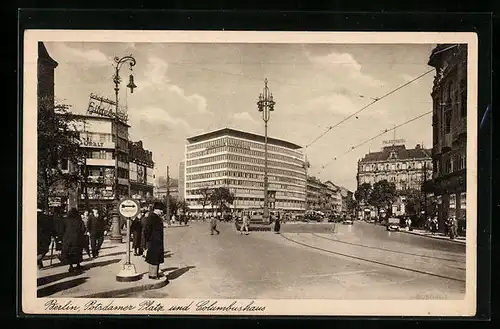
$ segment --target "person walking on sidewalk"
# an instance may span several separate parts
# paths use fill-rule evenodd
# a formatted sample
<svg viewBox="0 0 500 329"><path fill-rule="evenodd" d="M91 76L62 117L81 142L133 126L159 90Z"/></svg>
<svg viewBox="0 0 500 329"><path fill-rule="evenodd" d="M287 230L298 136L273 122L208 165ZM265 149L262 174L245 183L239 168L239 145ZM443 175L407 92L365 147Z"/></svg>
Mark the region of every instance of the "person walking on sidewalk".
<svg viewBox="0 0 500 329"><path fill-rule="evenodd" d="M214 235L214 231L215 233L216 231L218 236L220 233L219 229L218 231L217 229L217 225L219 214L218 212L217 216L213 215L212 216L210 220L211 235Z"/></svg>
<svg viewBox="0 0 500 329"><path fill-rule="evenodd" d="M147 247L145 236L144 237L145 231L144 229L146 226L149 214L145 208L142 212L141 223L142 230L141 233L141 245L142 255L144 259L146 257L146 253Z"/></svg>
<svg viewBox="0 0 500 329"><path fill-rule="evenodd" d="M143 229L141 220L143 216L141 211L139 212L135 219L133 221L131 225L131 232L133 236L133 242L134 256L138 256L143 254L142 246L142 242L141 239L143 234L142 233Z"/></svg>
<svg viewBox="0 0 500 329"><path fill-rule="evenodd" d="M104 239L105 223L103 218L98 212L97 208L93 208L91 214L88 219L88 229L90 236L90 241L92 253L93 258L97 258L99 254L100 247L101 247Z"/></svg>
<svg viewBox="0 0 500 329"><path fill-rule="evenodd" d="M160 264L164 263L164 226L161 217L164 210L164 205L160 202L154 202L153 211L149 216L145 227L144 228L144 236L146 240L147 246L146 261L149 265L149 279L159 279L159 268Z"/></svg>
<svg viewBox="0 0 500 329"><path fill-rule="evenodd" d="M65 263L69 265L68 272L73 272L76 270L80 270L83 268L80 264L82 260L82 254L84 246L85 232L85 228L84 223L76 208L73 208L68 212L68 216L63 226L63 235L62 258ZM76 268L73 266L76 265Z"/></svg>
<svg viewBox="0 0 500 329"><path fill-rule="evenodd" d="M84 226L85 231L84 233L83 248L86 253L87 254L89 259L93 257L91 256L90 241L90 235L88 225L89 214L88 210L84 210L83 214L81 216Z"/></svg>
<svg viewBox="0 0 500 329"><path fill-rule="evenodd" d="M245 212L244 211L242 218L242 223L240 229L240 235L243 235L243 232L246 231L246 233L244 234L248 235L249 233L248 225L249 219L248 214Z"/></svg>
<svg viewBox="0 0 500 329"><path fill-rule="evenodd" d="M48 252L52 241L53 236L55 239L55 228L52 217L44 213L41 208L43 208L39 204L37 211L37 258L38 268L43 268L43 259Z"/></svg>
<svg viewBox="0 0 500 329"><path fill-rule="evenodd" d="M452 215L449 220L449 227L450 239L454 240L457 234L458 223L455 215Z"/></svg>
<svg viewBox="0 0 500 329"><path fill-rule="evenodd" d="M280 214L278 211L277 216L275 220L274 230L276 234L279 234L280 233L281 223Z"/></svg>

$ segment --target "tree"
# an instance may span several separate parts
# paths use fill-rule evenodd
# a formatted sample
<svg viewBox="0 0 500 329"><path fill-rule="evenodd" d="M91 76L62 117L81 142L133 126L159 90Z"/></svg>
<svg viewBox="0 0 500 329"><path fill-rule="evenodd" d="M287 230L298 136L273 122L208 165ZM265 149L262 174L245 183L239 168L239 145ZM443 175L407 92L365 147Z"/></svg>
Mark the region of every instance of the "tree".
<svg viewBox="0 0 500 329"><path fill-rule="evenodd" d="M358 204L357 200L348 197L347 200L346 204L347 210L348 213L351 214L355 211L358 205Z"/></svg>
<svg viewBox="0 0 500 329"><path fill-rule="evenodd" d="M358 203L368 203L368 201L372 192L372 187L370 183L362 183L355 192L354 195L355 198Z"/></svg>
<svg viewBox="0 0 500 329"><path fill-rule="evenodd" d="M391 183L386 180L382 180L377 182L373 185L373 188L368 201L372 206L376 207L379 213L381 208L386 208L390 212L392 204L395 202L397 196L396 191L396 187L394 183Z"/></svg>
<svg viewBox="0 0 500 329"><path fill-rule="evenodd" d="M234 194L230 192L230 190L226 187L219 187L212 192L210 196L210 201L212 205L212 209L214 207L220 212L222 212L230 208L229 207L228 204L232 204L234 200Z"/></svg>
<svg viewBox="0 0 500 329"><path fill-rule="evenodd" d="M206 206L210 200L211 195L213 190L211 188L207 187L202 187L194 192L194 194L203 196L202 197L202 200L203 214Z"/></svg>
<svg viewBox="0 0 500 329"><path fill-rule="evenodd" d="M178 206L177 200L171 195L168 195L163 198L162 202L165 206L165 210L168 204L169 205L170 213L169 211L170 215L171 216L177 212ZM167 203L167 199L168 197L168 201Z"/></svg>
<svg viewBox="0 0 500 329"><path fill-rule="evenodd" d="M411 215L415 215L419 214L424 207L424 196L422 192L418 190L414 189L409 189L407 190L401 191L400 196L405 198L404 199L405 209L408 214Z"/></svg>
<svg viewBox="0 0 500 329"><path fill-rule="evenodd" d="M177 209L181 210L185 215L189 210L189 208L187 202L184 200L178 200L177 203Z"/></svg>
<svg viewBox="0 0 500 329"><path fill-rule="evenodd" d="M48 98L40 98L39 103L37 129L38 146L37 195L38 201L44 209L48 209L49 197L53 194L56 187L63 189L76 189L78 182L82 182L85 171L76 170L70 171L65 169L67 163L78 166L85 162L85 150L80 147L80 138L77 123L82 120L68 111L70 105L59 104L55 104Z"/></svg>

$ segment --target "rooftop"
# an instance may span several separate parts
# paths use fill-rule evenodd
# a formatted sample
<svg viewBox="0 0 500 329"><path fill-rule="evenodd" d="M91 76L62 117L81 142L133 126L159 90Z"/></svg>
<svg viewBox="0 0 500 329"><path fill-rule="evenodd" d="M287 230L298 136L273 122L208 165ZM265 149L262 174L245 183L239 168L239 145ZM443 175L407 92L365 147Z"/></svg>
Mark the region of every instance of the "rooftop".
<svg viewBox="0 0 500 329"><path fill-rule="evenodd" d="M224 128L213 131L204 133L194 136L187 138L188 143L195 143L204 141L216 138L222 136L228 136L237 137L241 138L255 141L264 143L265 139L265 136L248 132L238 130L230 128ZM270 137L267 138L268 143L274 145L296 150L302 148L301 146L294 143L279 139Z"/></svg>
<svg viewBox="0 0 500 329"><path fill-rule="evenodd" d="M74 116L80 118L84 120L90 120L95 119L93 120L110 121L114 121L114 118L103 116L96 115L82 114L73 113ZM119 123L129 128L132 127L127 123L123 122L122 120L118 120Z"/></svg>
<svg viewBox="0 0 500 329"><path fill-rule="evenodd" d="M368 162L381 161L390 160L393 150L397 160L403 160L431 158L431 154L432 150L423 148L419 145L418 143L414 149L406 149L405 145L396 145L383 147L382 151L376 152L371 152L365 155L360 161L363 162Z"/></svg>

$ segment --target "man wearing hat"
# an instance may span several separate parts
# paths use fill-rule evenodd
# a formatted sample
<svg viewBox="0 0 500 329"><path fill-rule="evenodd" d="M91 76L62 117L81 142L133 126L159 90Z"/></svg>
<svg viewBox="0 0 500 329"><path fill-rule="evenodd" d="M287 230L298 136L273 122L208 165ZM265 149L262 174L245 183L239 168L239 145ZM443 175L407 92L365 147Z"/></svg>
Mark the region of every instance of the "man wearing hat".
<svg viewBox="0 0 500 329"><path fill-rule="evenodd" d="M144 236L147 248L146 257L146 261L149 265L149 279L159 279L159 265L164 263L164 228L161 216L163 215L164 207L163 203L159 202L155 202L153 206L153 210L149 215L144 228Z"/></svg>

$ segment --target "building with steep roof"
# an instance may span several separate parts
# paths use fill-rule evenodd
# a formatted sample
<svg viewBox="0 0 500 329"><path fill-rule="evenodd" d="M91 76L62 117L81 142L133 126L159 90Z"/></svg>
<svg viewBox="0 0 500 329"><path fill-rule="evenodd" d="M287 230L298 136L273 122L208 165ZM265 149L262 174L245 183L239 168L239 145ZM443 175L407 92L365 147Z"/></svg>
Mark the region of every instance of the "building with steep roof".
<svg viewBox="0 0 500 329"><path fill-rule="evenodd" d="M381 151L368 153L363 158L358 161L357 182L358 187L364 183L369 183L372 185L377 182L382 180L386 180L395 184L397 190L416 189L420 190L422 183L432 177L432 167L431 154L432 150L426 149L418 143L414 149L407 149L404 144L400 145L395 144L383 147Z"/></svg>

